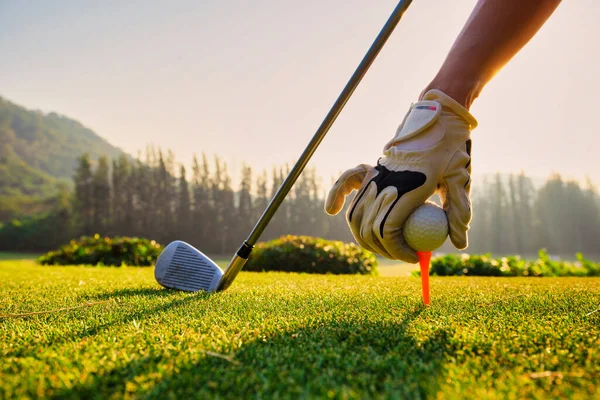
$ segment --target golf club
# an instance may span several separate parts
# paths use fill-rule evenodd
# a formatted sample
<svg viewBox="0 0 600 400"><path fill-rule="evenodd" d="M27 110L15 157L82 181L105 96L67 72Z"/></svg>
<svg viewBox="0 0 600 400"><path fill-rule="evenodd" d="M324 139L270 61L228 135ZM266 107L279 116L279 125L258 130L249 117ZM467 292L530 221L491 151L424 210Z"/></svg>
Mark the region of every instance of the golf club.
<svg viewBox="0 0 600 400"><path fill-rule="evenodd" d="M196 291L203 290L209 292L220 291L228 288L245 264L254 246L270 221L323 139L393 31L413 0L401 0L396 7L364 57L296 163L289 174L280 187L246 240L241 246L230 262L226 270L222 271L212 260L191 245L182 241L175 241L169 244L159 256L155 268L155 279L164 287L186 291Z"/></svg>

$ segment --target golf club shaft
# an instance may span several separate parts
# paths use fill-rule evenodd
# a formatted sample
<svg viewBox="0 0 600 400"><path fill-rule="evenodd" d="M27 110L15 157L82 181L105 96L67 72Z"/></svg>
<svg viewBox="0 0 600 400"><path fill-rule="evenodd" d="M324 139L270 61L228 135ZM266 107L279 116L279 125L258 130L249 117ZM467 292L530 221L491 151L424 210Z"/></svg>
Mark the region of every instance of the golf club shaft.
<svg viewBox="0 0 600 400"><path fill-rule="evenodd" d="M360 82L402 17L412 0L401 0L396 7L339 96L287 177L278 190L248 237L232 260L223 277L221 285L221 291L228 287L244 264L250 253L252 248L256 243L309 161L312 156Z"/></svg>
<svg viewBox="0 0 600 400"><path fill-rule="evenodd" d="M328 113L304 151L260 218L246 241L250 246L255 245L266 227L289 192L323 139L362 79L398 23L403 14L413 0L402 0L398 4L375 40Z"/></svg>

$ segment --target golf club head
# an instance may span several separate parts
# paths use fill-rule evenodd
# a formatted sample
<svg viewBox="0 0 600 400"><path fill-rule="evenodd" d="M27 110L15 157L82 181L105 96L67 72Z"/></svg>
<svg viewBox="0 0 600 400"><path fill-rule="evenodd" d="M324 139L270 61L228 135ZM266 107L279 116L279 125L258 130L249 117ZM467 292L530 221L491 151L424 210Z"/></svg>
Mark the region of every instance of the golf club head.
<svg viewBox="0 0 600 400"><path fill-rule="evenodd" d="M158 283L167 288L175 289L185 291L194 292L202 290L209 292L213 292L217 290L224 272L209 258L201 252L186 242L180 241L174 241L165 247L165 248L158 258L155 267L155 277Z"/></svg>

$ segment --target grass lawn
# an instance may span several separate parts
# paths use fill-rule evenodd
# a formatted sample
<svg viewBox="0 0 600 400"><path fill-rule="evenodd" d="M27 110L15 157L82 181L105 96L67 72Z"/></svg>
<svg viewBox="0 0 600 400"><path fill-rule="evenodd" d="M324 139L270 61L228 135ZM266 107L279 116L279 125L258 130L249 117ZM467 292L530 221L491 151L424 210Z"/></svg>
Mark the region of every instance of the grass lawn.
<svg viewBox="0 0 600 400"><path fill-rule="evenodd" d="M16 318L0 317L0 397L109 398L424 398L547 398L551 397L600 398L600 312L600 278L432 278L432 308L420 307L420 281L405 277L322 276L274 273L241 273L230 290L213 295L183 293L161 289L154 281L152 268L37 267L30 261L0 261L0 314L13 314L80 306L89 303L97 303L88 307Z"/></svg>

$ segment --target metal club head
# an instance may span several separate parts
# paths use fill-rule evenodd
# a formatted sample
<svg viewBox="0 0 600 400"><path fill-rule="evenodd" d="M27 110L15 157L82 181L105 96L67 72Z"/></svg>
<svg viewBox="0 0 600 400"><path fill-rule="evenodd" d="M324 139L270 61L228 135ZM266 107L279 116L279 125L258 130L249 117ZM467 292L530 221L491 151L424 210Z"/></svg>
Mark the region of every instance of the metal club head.
<svg viewBox="0 0 600 400"><path fill-rule="evenodd" d="M201 252L186 242L180 241L174 241L165 247L165 248L158 258L155 267L155 277L158 283L167 288L193 292L201 290L209 292L217 291L223 275L221 268L209 258Z"/></svg>

